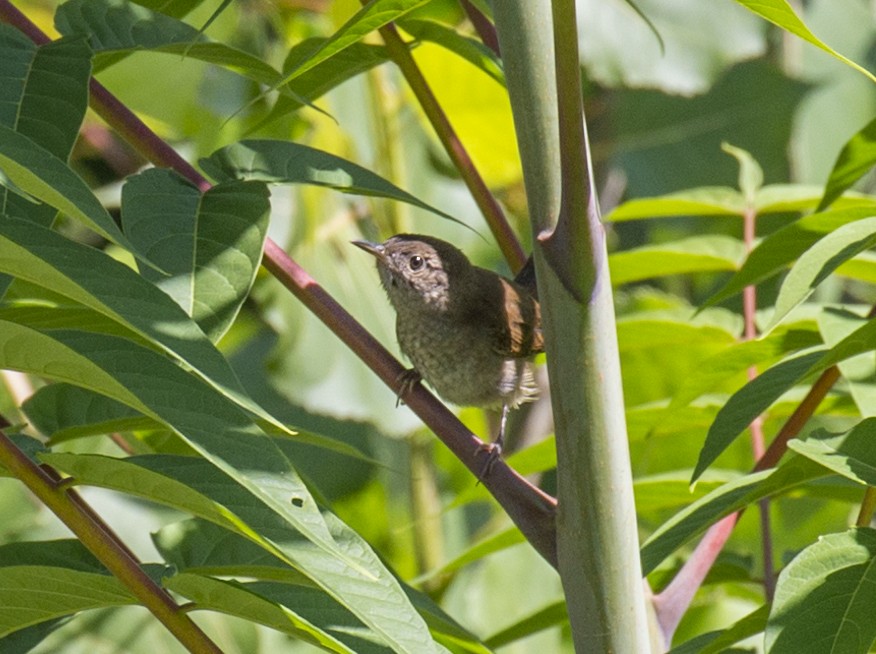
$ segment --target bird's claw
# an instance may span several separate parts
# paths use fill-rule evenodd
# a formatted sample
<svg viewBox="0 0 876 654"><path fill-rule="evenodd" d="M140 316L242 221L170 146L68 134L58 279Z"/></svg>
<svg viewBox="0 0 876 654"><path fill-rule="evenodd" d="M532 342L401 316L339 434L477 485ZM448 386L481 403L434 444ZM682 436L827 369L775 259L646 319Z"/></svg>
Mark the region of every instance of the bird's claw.
<svg viewBox="0 0 876 654"><path fill-rule="evenodd" d="M482 443L476 448L475 457L482 452L486 452L486 458L477 476L477 484L481 483L490 473L497 460L501 459L502 449L502 445L498 442L492 442L488 443Z"/></svg>
<svg viewBox="0 0 876 654"><path fill-rule="evenodd" d="M396 403L396 407L403 403L403 397L409 393L412 390L414 386L422 380L421 374L414 368L404 370L397 378L398 389Z"/></svg>

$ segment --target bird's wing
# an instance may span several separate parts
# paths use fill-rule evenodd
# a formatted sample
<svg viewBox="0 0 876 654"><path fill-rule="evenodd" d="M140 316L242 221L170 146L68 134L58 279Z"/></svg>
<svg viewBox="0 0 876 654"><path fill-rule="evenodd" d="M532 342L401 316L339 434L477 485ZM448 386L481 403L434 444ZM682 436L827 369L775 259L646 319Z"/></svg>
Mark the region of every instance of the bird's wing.
<svg viewBox="0 0 876 654"><path fill-rule="evenodd" d="M527 291L518 285L503 278L499 277L502 293L496 297L502 297L502 305L490 314L502 317L491 327L496 335L494 350L502 356L517 357L528 357L543 351L544 347L539 304Z"/></svg>

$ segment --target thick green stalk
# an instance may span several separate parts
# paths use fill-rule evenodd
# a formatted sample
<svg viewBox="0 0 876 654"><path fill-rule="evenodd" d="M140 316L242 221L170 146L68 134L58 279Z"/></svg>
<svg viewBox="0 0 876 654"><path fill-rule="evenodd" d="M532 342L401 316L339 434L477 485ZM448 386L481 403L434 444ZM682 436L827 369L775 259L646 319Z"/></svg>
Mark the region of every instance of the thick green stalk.
<svg viewBox="0 0 876 654"><path fill-rule="evenodd" d="M537 246L534 253L541 301L556 430L558 469L557 555L577 652L615 652L642 654L651 651L640 562L614 313L604 232L594 194L582 105L574 0L532 1L495 0L493 6L520 147L532 225Z"/></svg>

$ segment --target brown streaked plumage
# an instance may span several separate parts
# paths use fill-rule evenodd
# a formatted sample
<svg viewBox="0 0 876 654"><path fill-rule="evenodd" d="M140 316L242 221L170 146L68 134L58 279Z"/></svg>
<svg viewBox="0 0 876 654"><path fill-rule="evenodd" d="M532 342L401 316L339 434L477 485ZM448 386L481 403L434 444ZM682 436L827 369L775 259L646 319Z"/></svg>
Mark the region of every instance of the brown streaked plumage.
<svg viewBox="0 0 876 654"><path fill-rule="evenodd" d="M535 398L537 393L533 377L531 358L544 349L539 304L523 287L491 271L472 265L458 248L437 238L414 234L399 234L380 244L360 240L352 242L375 257L381 281L397 314L396 330L400 348L414 365L407 383L414 383L421 375L445 401L468 406L500 406L504 409L497 443L501 446L508 409Z"/></svg>

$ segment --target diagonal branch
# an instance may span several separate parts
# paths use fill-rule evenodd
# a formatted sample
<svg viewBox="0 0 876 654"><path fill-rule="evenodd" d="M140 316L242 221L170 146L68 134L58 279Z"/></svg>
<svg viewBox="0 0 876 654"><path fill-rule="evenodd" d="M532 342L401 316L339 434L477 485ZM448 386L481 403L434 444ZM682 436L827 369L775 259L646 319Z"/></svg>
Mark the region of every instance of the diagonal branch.
<svg viewBox="0 0 876 654"><path fill-rule="evenodd" d="M347 312L303 269L269 238L266 243L263 265L372 369L394 392L399 390L398 378L404 368L370 333ZM538 552L552 564L556 565L555 522L556 500L533 485L501 461L497 461L483 483ZM153 132L132 112L97 81L91 80L91 107L135 149L155 164L173 169L204 190L210 186L206 179L170 146ZM418 386L404 397L407 404L435 433L473 473L478 474L483 468L482 442L473 434L436 398L424 388ZM0 0L0 19L13 24L37 42L48 42L48 37L6 0Z"/></svg>
<svg viewBox="0 0 876 654"><path fill-rule="evenodd" d="M0 463L54 513L97 558L189 651L203 653L221 653L220 649L190 618L168 593L147 575L134 555L98 517L96 513L75 492L27 457L4 433L0 430ZM8 427L8 422L0 415L0 427Z"/></svg>

